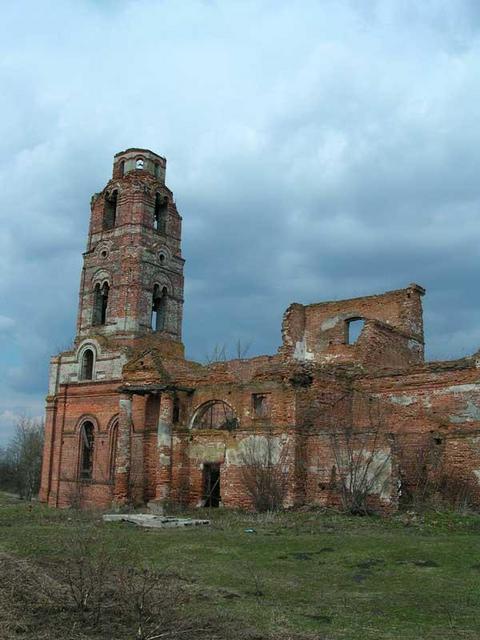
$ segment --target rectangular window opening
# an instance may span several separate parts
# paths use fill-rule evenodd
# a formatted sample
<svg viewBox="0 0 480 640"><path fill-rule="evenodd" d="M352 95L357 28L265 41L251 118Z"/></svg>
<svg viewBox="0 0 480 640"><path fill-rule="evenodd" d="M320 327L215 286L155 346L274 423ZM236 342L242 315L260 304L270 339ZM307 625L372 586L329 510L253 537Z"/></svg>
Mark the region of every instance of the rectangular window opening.
<svg viewBox="0 0 480 640"><path fill-rule="evenodd" d="M270 396L267 394L252 394L253 414L255 418L270 418Z"/></svg>

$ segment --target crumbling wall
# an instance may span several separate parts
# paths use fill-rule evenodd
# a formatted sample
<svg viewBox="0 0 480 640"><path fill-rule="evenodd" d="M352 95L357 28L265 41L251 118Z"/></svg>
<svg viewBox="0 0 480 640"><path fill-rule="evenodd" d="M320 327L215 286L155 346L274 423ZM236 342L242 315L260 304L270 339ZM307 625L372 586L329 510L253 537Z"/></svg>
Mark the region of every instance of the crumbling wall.
<svg viewBox="0 0 480 640"><path fill-rule="evenodd" d="M287 310L284 316L282 327L283 346L279 349L283 357L300 361L336 362L349 361L382 366L407 366L423 361L423 326L421 300L424 290L417 285L411 285L407 288L378 295L341 301L327 302L308 305L293 304ZM366 323L356 343L352 344L348 336L350 322L358 319Z"/></svg>

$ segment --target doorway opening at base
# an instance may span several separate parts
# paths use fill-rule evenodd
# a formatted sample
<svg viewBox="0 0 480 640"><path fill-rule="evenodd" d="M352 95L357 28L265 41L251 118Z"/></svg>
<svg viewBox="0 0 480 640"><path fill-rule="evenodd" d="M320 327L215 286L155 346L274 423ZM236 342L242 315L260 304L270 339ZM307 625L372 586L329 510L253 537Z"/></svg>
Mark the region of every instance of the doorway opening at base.
<svg viewBox="0 0 480 640"><path fill-rule="evenodd" d="M220 484L220 463L205 463L203 466L203 507L219 507L221 501Z"/></svg>

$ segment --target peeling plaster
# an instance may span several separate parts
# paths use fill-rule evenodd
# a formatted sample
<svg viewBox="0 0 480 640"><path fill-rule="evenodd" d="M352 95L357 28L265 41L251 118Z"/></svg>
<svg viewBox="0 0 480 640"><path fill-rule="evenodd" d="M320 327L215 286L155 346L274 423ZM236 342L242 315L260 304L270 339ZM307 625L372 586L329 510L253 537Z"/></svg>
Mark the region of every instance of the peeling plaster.
<svg viewBox="0 0 480 640"><path fill-rule="evenodd" d="M342 319L342 318L338 316L334 316L325 320L321 325L321 330L323 331L331 329L337 325Z"/></svg>
<svg viewBox="0 0 480 640"><path fill-rule="evenodd" d="M226 459L228 465L228 458L226 458L226 445L222 442L204 443L197 442L190 444L189 450L189 458L198 460L204 462L218 462L223 463Z"/></svg>
<svg viewBox="0 0 480 640"><path fill-rule="evenodd" d="M306 341L305 336L302 341L297 341L295 347L294 358L298 360L314 360L314 353L307 350L306 345Z"/></svg>
<svg viewBox="0 0 480 640"><path fill-rule="evenodd" d="M454 393L463 393L476 391L476 392L480 393L480 383L472 383L474 384L469 384L455 385L449 386L442 389L434 390L433 393L435 395L448 395Z"/></svg>
<svg viewBox="0 0 480 640"><path fill-rule="evenodd" d="M450 423L457 424L464 422L480 421L480 407L470 400L467 400L465 408L461 411L454 415L449 416Z"/></svg>
<svg viewBox="0 0 480 640"><path fill-rule="evenodd" d="M258 455L259 460L265 459L270 455L272 464L277 464L281 459L281 455L288 440L283 436L271 437L252 435L245 438L239 442L238 447L232 447L227 449L226 454L226 458L227 464L238 466L242 465L241 456L249 456L251 452L255 452L255 455Z"/></svg>
<svg viewBox="0 0 480 640"><path fill-rule="evenodd" d="M356 459L362 458L368 464L368 468L366 476L366 482L370 489L370 495L376 494L387 503L391 503L390 485L392 469L391 460L391 454L390 450L379 450L374 453L365 450L360 451L355 451L354 455ZM354 482L347 477L346 481L347 487ZM349 463L345 461L345 467Z"/></svg>
<svg viewBox="0 0 480 640"><path fill-rule="evenodd" d="M417 399L411 396L404 395L402 396L389 396L389 399L392 403L403 406L408 406L415 403Z"/></svg>

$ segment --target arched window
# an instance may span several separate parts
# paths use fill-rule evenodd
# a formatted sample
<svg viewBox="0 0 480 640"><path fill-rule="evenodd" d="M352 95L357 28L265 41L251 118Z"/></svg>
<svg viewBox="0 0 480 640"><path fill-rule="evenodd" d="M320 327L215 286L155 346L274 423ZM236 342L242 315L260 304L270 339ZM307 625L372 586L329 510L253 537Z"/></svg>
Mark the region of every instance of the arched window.
<svg viewBox="0 0 480 640"><path fill-rule="evenodd" d="M345 321L345 344L352 345L356 343L363 329L365 322L363 318L354 317L356 318L351 318Z"/></svg>
<svg viewBox="0 0 480 640"><path fill-rule="evenodd" d="M168 197L162 197L158 192L155 197L154 220L154 229L161 232L161 233L165 233L166 229L166 224L168 204Z"/></svg>
<svg viewBox="0 0 480 640"><path fill-rule="evenodd" d="M173 403L172 420L173 424L177 424L180 422L181 412L181 406L180 401L177 395L175 395L174 398Z"/></svg>
<svg viewBox="0 0 480 640"><path fill-rule="evenodd" d="M81 361L80 378L82 380L92 380L93 378L94 356L94 352L90 349L86 349L83 353Z"/></svg>
<svg viewBox="0 0 480 640"><path fill-rule="evenodd" d="M225 402L218 400L213 400L206 403L199 408L196 413L192 423L192 428L199 429L223 429L231 431L238 426L238 421L232 408Z"/></svg>
<svg viewBox="0 0 480 640"><path fill-rule="evenodd" d="M163 287L160 291L159 285L155 285L152 300L152 307L151 328L155 331L164 331L166 326L166 321L168 298L168 292L166 287Z"/></svg>
<svg viewBox="0 0 480 640"><path fill-rule="evenodd" d="M110 430L110 479L113 480L115 476L116 464L117 447L118 437L118 421L115 421L112 426Z"/></svg>
<svg viewBox="0 0 480 640"><path fill-rule="evenodd" d="M103 226L103 230L110 230L114 228L116 223L117 211L117 191L113 191L110 195L105 195Z"/></svg>
<svg viewBox="0 0 480 640"><path fill-rule="evenodd" d="M80 460L80 479L92 479L93 463L94 439L94 426L91 421L87 421L82 424L80 432L80 453L81 451Z"/></svg>
<svg viewBox="0 0 480 640"><path fill-rule="evenodd" d="M142 158L138 158L136 161L135 168L141 170L145 169L144 168L144 161Z"/></svg>
<svg viewBox="0 0 480 640"><path fill-rule="evenodd" d="M122 160L120 166L120 175L123 177L125 173L125 160Z"/></svg>
<svg viewBox="0 0 480 640"><path fill-rule="evenodd" d="M93 317L92 324L97 326L100 325L104 325L106 322L106 318L108 303L109 290L109 286L106 281L102 286L98 282L95 287L94 292L93 313Z"/></svg>

